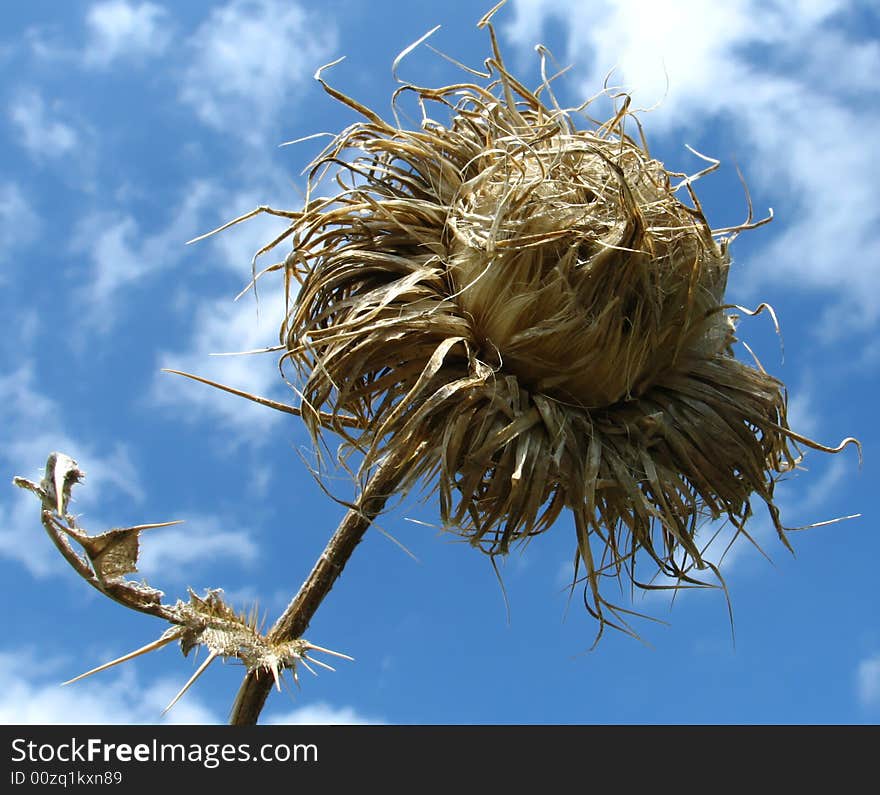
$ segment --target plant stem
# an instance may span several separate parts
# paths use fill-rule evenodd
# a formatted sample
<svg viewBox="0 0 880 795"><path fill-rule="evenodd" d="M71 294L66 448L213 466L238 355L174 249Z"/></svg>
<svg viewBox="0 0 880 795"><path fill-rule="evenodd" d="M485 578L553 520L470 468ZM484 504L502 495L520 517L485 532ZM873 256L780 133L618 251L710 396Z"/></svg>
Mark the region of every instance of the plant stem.
<svg viewBox="0 0 880 795"><path fill-rule="evenodd" d="M287 641L302 637L319 606L325 598L374 519L383 509L386 502L395 491L401 476L399 461L395 457L384 460L367 482L354 507L349 509L301 588L271 629L268 636L269 641ZM231 725L252 725L256 723L274 682L271 673L254 671L247 674L235 699L230 720Z"/></svg>

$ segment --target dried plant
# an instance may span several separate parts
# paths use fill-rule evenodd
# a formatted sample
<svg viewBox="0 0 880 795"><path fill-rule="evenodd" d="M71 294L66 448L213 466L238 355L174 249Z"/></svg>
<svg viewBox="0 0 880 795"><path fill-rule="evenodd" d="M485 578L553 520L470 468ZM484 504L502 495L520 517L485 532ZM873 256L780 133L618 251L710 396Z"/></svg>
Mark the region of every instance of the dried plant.
<svg viewBox="0 0 880 795"><path fill-rule="evenodd" d="M592 102L570 109L558 105L540 48L543 81L535 92L525 87L504 65L490 20L497 7L479 22L489 33L492 52L472 81L432 89L403 83L393 98L413 95L423 116L417 130L389 122L316 76L328 94L363 117L337 135L311 165L306 202L298 212L260 207L214 232L263 212L289 218L289 227L256 255L289 240L291 253L261 273L282 272L289 309L281 329L282 364L302 403L289 407L191 376L302 418L319 448L328 432L342 438L340 461L357 461L360 494L295 600L267 636L224 606L216 594L150 610L176 625L149 649L179 639L184 650L201 643L215 656L238 656L249 669L234 709L233 722L254 722L277 672L303 662L314 646L300 639L316 609L388 496L422 488L437 493L442 524L493 558L552 527L564 511L571 512L576 530L573 583L584 583L585 603L601 629L608 625L630 632L626 608L608 602L600 585L607 576L645 588L660 573L681 586L707 584L692 571L710 570L724 586L716 564L704 556L695 535L702 521L726 519L743 536L756 501L765 505L782 542L789 545L773 492L778 478L798 467L802 446L837 453L854 438L831 449L796 433L787 423L785 386L757 363L743 363L734 354L737 315L773 310L763 304L753 312L725 301L731 243L738 234L772 219L748 220L734 228L712 229L692 186L719 163L690 176L669 171L651 155L627 94L605 91L617 108L603 123L590 118ZM113 596L89 546L104 549L118 538L136 546L138 527L87 540L46 508L43 519L51 533L65 532L84 546L92 563L91 582ZM334 191L317 196L332 171Z"/></svg>
<svg viewBox="0 0 880 795"><path fill-rule="evenodd" d="M63 684L69 684L177 641L185 657L196 647L205 647L209 653L204 661L163 711L168 711L216 658L238 659L248 671L269 674L280 691L282 673L288 669L297 684L297 666L302 665L313 672L308 663L333 670L327 663L309 656L309 652L320 652L350 660L350 656L317 646L300 637L279 641L260 632L255 609L249 616L237 613L223 601L221 590L211 590L201 597L190 590L188 602L179 600L174 604L162 603L163 593L147 584L126 579L125 575L136 572L140 546L140 534L145 530L179 524L175 521L112 529L99 535L89 535L67 511L73 486L82 481L84 473L70 456L53 451L48 457L44 477L39 484L17 476L12 483L35 493L42 503L41 517L44 527L61 554L80 576L102 593L125 607L157 617L171 624L158 639L135 651L83 673ZM72 539L85 551L85 558L75 551L68 539Z"/></svg>

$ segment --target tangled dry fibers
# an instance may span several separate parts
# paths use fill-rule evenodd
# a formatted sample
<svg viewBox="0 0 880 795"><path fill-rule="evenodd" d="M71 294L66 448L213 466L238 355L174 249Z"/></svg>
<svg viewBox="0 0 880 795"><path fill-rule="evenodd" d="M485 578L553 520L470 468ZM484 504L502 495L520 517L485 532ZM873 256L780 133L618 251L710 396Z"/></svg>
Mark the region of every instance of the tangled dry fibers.
<svg viewBox="0 0 880 795"><path fill-rule="evenodd" d="M506 70L487 17L493 51L481 80L436 88L403 84L394 96L414 95L424 117L418 130L391 123L316 77L331 96L358 112L363 119L342 131L313 163L303 211L271 211L292 219L289 228L265 250L288 238L294 247L283 263L269 267L285 272L290 310L282 329L283 363L294 366L303 417L316 438L329 427L361 454L362 475L392 457L399 462L398 491L427 486L438 493L443 525L492 556L506 554L513 544L546 531L568 509L576 527L575 577L582 571L586 606L604 624L623 626L622 609L607 602L600 589L601 577L623 578L645 588L658 572L682 583L698 583L688 572L710 567L694 537L703 520L726 518L743 534L756 498L766 505L782 540L785 532L774 499L774 485L800 461L796 442L831 452L788 428L784 384L760 368L734 358L735 317L724 297L730 262L727 245L741 228L712 231L687 177L671 173L650 156L627 97L617 96L617 112L603 124L587 118L588 107L560 108L547 78L533 93ZM314 197L330 169L336 183L330 196ZM644 557L651 564L648 578L635 569ZM624 131L627 122L639 130L638 142ZM428 114L438 109L446 123Z"/></svg>

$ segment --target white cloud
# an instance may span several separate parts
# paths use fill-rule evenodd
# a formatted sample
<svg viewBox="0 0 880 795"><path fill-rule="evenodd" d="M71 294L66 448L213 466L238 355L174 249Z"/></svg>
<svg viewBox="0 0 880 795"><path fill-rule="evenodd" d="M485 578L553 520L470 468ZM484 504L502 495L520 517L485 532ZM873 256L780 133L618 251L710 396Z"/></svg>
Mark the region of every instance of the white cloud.
<svg viewBox="0 0 880 795"><path fill-rule="evenodd" d="M119 443L96 447L64 427L62 406L35 389L33 371L29 366L23 366L8 375L0 376L0 460L9 478L16 474L38 481L42 474L41 469L49 452L60 451L74 457L87 475L87 485L74 492L73 510L78 513L91 507L110 493L119 494L136 503L144 499L138 474L124 445ZM41 534L38 506L33 495L9 486L0 499L0 555L19 561L35 576L46 576L62 565L57 552L47 539L31 542L33 533ZM93 517L86 513L83 524L91 530Z"/></svg>
<svg viewBox="0 0 880 795"><path fill-rule="evenodd" d="M880 653L865 659L859 663L857 671L857 687L859 702L864 707L871 707L880 706Z"/></svg>
<svg viewBox="0 0 880 795"><path fill-rule="evenodd" d="M73 250L79 253L88 251L93 264L93 274L88 289L89 298L97 304L108 302L120 287L130 282L138 281L154 264L137 255L135 240L138 234L137 223L130 215L117 219L102 214L87 217L79 223L73 239Z"/></svg>
<svg viewBox="0 0 880 795"><path fill-rule="evenodd" d="M695 543L702 552L703 558L717 566L725 577L744 562L758 560L762 552L773 561L779 554L787 554L779 539L778 533L762 502L757 498L753 499L755 514L745 526L749 539L741 534L736 538L736 528L729 520L707 521L699 528L695 537ZM838 456L829 461L821 460L817 473L813 473L808 494L803 498L798 482L809 474L799 471L791 480L778 483L775 496L783 524L791 529L802 523L805 528L811 523L832 520L839 517L825 513L824 507L839 488L841 483L852 469L852 462ZM694 578L709 584L720 585L711 569L700 571L694 568L688 574ZM668 600L675 593L669 589L644 592L641 598ZM672 577L661 575L652 580L652 585L675 586L676 582ZM797 532L786 535L789 541L797 550L798 536ZM814 455L806 457L804 469L815 460ZM828 528L818 528L812 532L822 532ZM676 593L676 599L681 599L682 591Z"/></svg>
<svg viewBox="0 0 880 795"><path fill-rule="evenodd" d="M14 181L1 181L0 186L0 263L5 263L10 260L13 252L30 242L36 235L39 225L39 218L33 209L20 188ZM6 275L0 275L0 284L6 281Z"/></svg>
<svg viewBox="0 0 880 795"><path fill-rule="evenodd" d="M284 0L234 0L215 9L190 39L191 62L186 70L181 89L181 99L193 107L202 121L225 132L239 131L245 140L259 140L260 133L271 124L281 110L289 111L291 98L304 83L310 80L316 68L329 60L336 41L335 29L329 19L312 16L302 5Z"/></svg>
<svg viewBox="0 0 880 795"><path fill-rule="evenodd" d="M121 495L134 504L143 503L144 494L139 475L124 444L118 443L97 447L63 426L63 407L35 389L33 371L25 366L7 376L0 376L0 461L9 478L17 474L38 482L47 454L55 450L72 455L86 474L86 482L75 490L72 509L79 517L81 525L91 532L101 532L111 526L95 513L103 510L98 503L113 495ZM140 572L160 587L169 581L182 581L219 560L246 566L253 564L258 556L258 549L249 528L232 525L229 519L201 514L181 517L186 522L179 526L148 530L141 539ZM51 543L42 537L37 500L28 492L10 487L0 498L0 555L18 561L37 577L49 576L65 565ZM202 583L186 582L195 587ZM129 518L135 511L126 511Z"/></svg>
<svg viewBox="0 0 880 795"><path fill-rule="evenodd" d="M721 4L690 0L616 0L586 7L574 0L515 0L515 16L506 31L517 44L533 46L551 18L566 24L568 56L580 69L583 96L593 95L610 67L617 67L611 82L631 89L635 105L645 107L663 99L662 107L645 120L648 133L692 134L701 126L716 120L736 135L746 174L762 195L785 203L787 213L770 226L772 241L746 267L752 290L767 283L835 292L840 301L819 326L825 335L869 328L880 318L880 293L875 289L880 273L880 248L874 232L880 222L880 172L873 149L880 134L880 108L872 99L878 90L865 71L880 62L880 45L846 28L852 6L840 0L803 0L796 2L741 0Z"/></svg>
<svg viewBox="0 0 880 795"><path fill-rule="evenodd" d="M201 232L204 215L212 208L217 197L217 188L211 183L197 180L185 186L178 204L171 211L167 225L151 232L143 232L138 223L131 215L98 212L87 216L78 223L71 244L71 252L87 256L91 266L91 275L82 289L82 298L94 311L82 315L91 326L107 331L114 321L113 303L120 291L159 270L176 267L188 252L184 243Z"/></svg>
<svg viewBox="0 0 880 795"><path fill-rule="evenodd" d="M9 110L9 117L19 134L21 144L31 156L38 160L60 157L69 153L79 145L79 136L72 126L51 117L58 110L53 107L48 109L43 98L35 88L21 90L13 100Z"/></svg>
<svg viewBox="0 0 880 795"><path fill-rule="evenodd" d="M284 315L284 296L279 288L270 293L265 289L261 292L258 307L249 293L236 302L228 298L202 303L195 313L192 338L186 348L175 352L167 351L159 355L159 367L186 371L257 395L288 401L293 393L282 391L283 383L277 365L278 353L266 353L247 355L213 356L209 354L239 352L260 349L277 344L280 325ZM199 419L218 417L244 441L255 443L265 440L266 431L281 417L281 413L205 385L199 384L172 374L158 373L152 386L150 397L153 405L167 406L182 410L184 418Z"/></svg>
<svg viewBox="0 0 880 795"><path fill-rule="evenodd" d="M251 265L254 254L274 239L289 226L289 220L263 212L210 238L211 245L222 258L222 263L231 270L249 279L251 274ZM251 178L260 183L260 188L244 189L229 193L223 200L223 222L239 217L267 203L267 195L276 196L283 202L286 184L279 184L277 171L273 171L273 164L267 159L255 156L248 159L248 166ZM262 265L282 259L290 249L290 242L284 242L276 249L261 256ZM284 203L278 208L284 209Z"/></svg>
<svg viewBox="0 0 880 795"><path fill-rule="evenodd" d="M787 409L787 416L790 427L800 434L814 439L818 432L820 412L816 408L814 394L807 387L796 390L794 396L790 398Z"/></svg>
<svg viewBox="0 0 880 795"><path fill-rule="evenodd" d="M248 485L248 492L256 499L262 499L267 496L272 481L273 469L269 466L255 466L252 470Z"/></svg>
<svg viewBox="0 0 880 795"><path fill-rule="evenodd" d="M182 581L191 579L194 573L218 560L226 560L238 565L248 566L255 562L258 556L258 549L252 537L252 533L246 528L235 527L230 519L203 515L182 517L184 524L167 528L149 530L142 536L138 569L153 584L159 587L170 580ZM201 587L200 583L188 581L187 585L194 588Z"/></svg>
<svg viewBox="0 0 880 795"><path fill-rule="evenodd" d="M213 237L207 242L188 247L186 242L204 233L212 227L251 210L260 203L256 191L229 191L214 182L196 179L184 186L175 205L167 210L167 223L148 230L144 230L133 215L109 211L97 211L83 217L76 225L70 245L71 252L85 257L91 271L80 290L82 302L91 307L92 311L81 315L84 322L100 331L109 331L117 316L114 306L123 291L162 271L176 268L186 256L207 258L206 249L213 254L212 264L221 266L238 275L243 286L250 280L252 258L255 252L272 239L286 226L285 220L262 214ZM214 310L210 300L199 305L209 311ZM244 349L230 337L231 349ZM283 255L267 254L278 259Z"/></svg>
<svg viewBox="0 0 880 795"><path fill-rule="evenodd" d="M111 0L90 6L86 19L89 35L82 57L87 66L105 67L120 59L142 59L161 55L167 48L171 40L171 33L168 27L168 16L166 10L151 2L133 3L122 0Z"/></svg>
<svg viewBox="0 0 880 795"><path fill-rule="evenodd" d="M270 713L264 722L270 725L291 725L295 724L312 725L375 725L384 723L384 721L366 717L350 706L334 707L324 702L317 702L310 705L306 705L285 713Z"/></svg>
<svg viewBox="0 0 880 795"><path fill-rule="evenodd" d="M22 38L30 53L38 59L56 66L67 65L89 69L105 69L123 62L142 63L166 54L175 34L168 12L153 2L131 2L127 0L107 0L90 4L85 17L85 38L80 42L72 41L69 25L52 24L31 26L24 31Z"/></svg>
<svg viewBox="0 0 880 795"><path fill-rule="evenodd" d="M213 356L275 347L285 310L282 280L274 273L258 282L257 302L251 289L234 302L232 295L216 298L197 297L184 291L178 295L181 311L187 311L192 318L192 332L188 343L177 350L160 352L157 369L168 368L192 373L260 396L289 401L291 394L284 386L277 364L279 353ZM265 440L265 432L281 418L279 413L227 393L166 373L157 372L149 397L152 406L186 407L186 416L200 419L206 416L218 417L238 434L238 441L259 442ZM255 253L287 227L287 220L261 214L195 245L200 256L211 256L213 263L238 275L242 287L250 281L252 260ZM243 190L237 193L213 193L212 208L223 206L222 222L253 210L265 194ZM257 261L257 270L282 258L290 246L283 244Z"/></svg>
<svg viewBox="0 0 880 795"><path fill-rule="evenodd" d="M799 500L795 506L799 515L807 522L819 521L825 517L817 517L817 512L835 493L839 493L846 478L853 474L855 456L850 450L829 460L818 458L818 452L805 458L805 469L812 469L812 462L821 463L822 467L818 477L813 476L810 481L809 489L805 499Z"/></svg>
<svg viewBox="0 0 880 795"><path fill-rule="evenodd" d="M660 110L651 117L651 125L689 126L693 121L721 111L734 112L754 91L758 82L774 73L757 67L756 48L772 46L778 53L797 54L802 43L812 36L815 42L825 38L816 34L828 28L829 17L844 6L841 1L766 2L739 0L715 5L698 0L603 0L587 9L574 0L514 0L514 18L504 29L516 43L530 47L537 43L548 20L564 21L568 35L568 54L583 80L588 97L600 88L607 73L614 68L611 84L625 86L632 94L635 105L646 107L663 100ZM764 61L770 53L761 52Z"/></svg>
<svg viewBox="0 0 880 795"><path fill-rule="evenodd" d="M0 697L0 724L84 725L89 724L178 724L203 725L223 723L222 719L200 699L197 684L163 717L162 711L176 694L185 680L178 677L167 677L145 686L138 678L135 667L127 664L62 688L60 681L71 676L69 665L39 657L29 649L0 650L0 679L4 684ZM264 723L278 725L356 725L379 724L385 722L363 715L351 706L335 707L325 702L317 702L285 712L267 712Z"/></svg>
<svg viewBox="0 0 880 795"><path fill-rule="evenodd" d="M63 687L59 683L64 676L60 675L58 665L50 664L25 649L0 652L0 678L4 683L0 697L0 724L155 724L159 723L204 724L221 723L218 717L200 701L193 689L163 718L161 713L182 684L163 679L147 688L139 684L132 668L122 666L116 675L105 673L94 679Z"/></svg>
<svg viewBox="0 0 880 795"><path fill-rule="evenodd" d="M43 61L59 61L71 58L73 50L66 46L66 37L62 36L61 31L56 27L37 26L29 26L23 33L21 40L27 47L29 51L34 57Z"/></svg>

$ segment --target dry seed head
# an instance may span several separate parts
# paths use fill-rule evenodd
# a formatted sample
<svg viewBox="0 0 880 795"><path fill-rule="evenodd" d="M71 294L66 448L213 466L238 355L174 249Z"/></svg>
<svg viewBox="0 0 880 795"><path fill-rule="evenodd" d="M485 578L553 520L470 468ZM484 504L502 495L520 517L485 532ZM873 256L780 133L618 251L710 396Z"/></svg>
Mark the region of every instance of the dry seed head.
<svg viewBox="0 0 880 795"><path fill-rule="evenodd" d="M504 67L491 29L493 52L486 84L461 84L432 89L406 85L397 91L415 93L424 116L419 130L393 125L318 78L330 94L365 117L339 134L313 164L305 209L290 215L293 250L284 262L291 307L281 335L285 361L297 369L303 417L316 437L329 425L362 453L364 474L388 456L399 462L402 490L426 483L438 491L443 524L491 555L507 553L512 543L547 530L566 508L573 513L577 530L577 560L586 573L589 610L606 623L598 577L626 575L639 585L635 559L651 558L651 569L687 582L689 569L708 567L693 537L701 519L727 517L740 532L751 514L753 494L764 502L785 541L773 495L775 481L800 460L791 438L816 446L788 429L784 387L776 378L733 357L734 320L723 300L729 266L726 237L710 229L688 179L679 182L623 129L637 123L625 96L618 96L619 111L602 125L550 103L524 87ZM338 190L330 196L313 196L332 167ZM439 109L445 121L434 120L428 109ZM686 186L690 204L678 196Z"/></svg>
<svg viewBox="0 0 880 795"><path fill-rule="evenodd" d="M447 256L460 310L472 319L473 331L483 343L482 357L514 374L525 388L591 410L639 397L651 384L655 374L671 367L683 349L698 347L713 353L729 344L730 321L720 312L706 313L721 303L728 262L704 221L676 199L662 166L626 137L606 137L591 131L560 132L560 119L542 122L539 113L523 112L525 129L514 127L475 161L468 187L456 197L448 217L449 243ZM610 358L608 352L624 349L623 358Z"/></svg>

